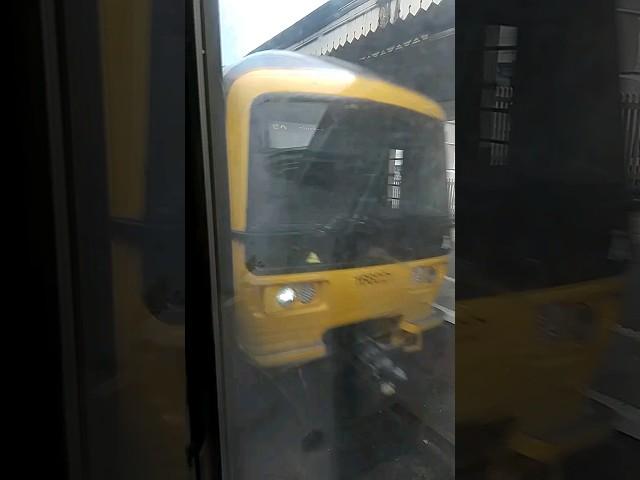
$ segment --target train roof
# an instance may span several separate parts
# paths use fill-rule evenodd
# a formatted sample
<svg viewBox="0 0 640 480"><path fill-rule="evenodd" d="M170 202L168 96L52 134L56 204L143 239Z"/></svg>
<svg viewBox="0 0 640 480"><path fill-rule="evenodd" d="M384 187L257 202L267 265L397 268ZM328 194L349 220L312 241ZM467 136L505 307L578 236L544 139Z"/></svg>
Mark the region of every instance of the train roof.
<svg viewBox="0 0 640 480"><path fill-rule="evenodd" d="M224 74L224 84L225 92L228 92L231 86L237 79L251 71L269 69L326 69L346 72L360 76L379 79L388 83L392 83L381 78L363 67L329 56L312 56L284 50L269 50L251 54L236 64L230 67Z"/></svg>
<svg viewBox="0 0 640 480"><path fill-rule="evenodd" d="M444 114L440 106L435 101L421 93L412 90L378 75L357 64L353 64L331 56L313 56L285 50L270 50L251 54L224 72L223 81L225 96L229 93L234 82L245 75L255 71L268 69L281 70L326 70L338 73L345 73L362 78L382 82L415 96L412 101L422 105L420 99L424 100L423 106L427 105L427 109L431 113L421 112L436 118L444 119ZM310 78L314 75L311 71ZM406 107L412 110L416 108Z"/></svg>

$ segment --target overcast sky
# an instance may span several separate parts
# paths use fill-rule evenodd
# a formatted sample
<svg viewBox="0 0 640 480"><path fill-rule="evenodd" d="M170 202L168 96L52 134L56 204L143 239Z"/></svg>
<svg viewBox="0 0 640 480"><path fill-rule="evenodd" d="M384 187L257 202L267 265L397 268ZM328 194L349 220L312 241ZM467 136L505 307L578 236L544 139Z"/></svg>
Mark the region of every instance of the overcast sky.
<svg viewBox="0 0 640 480"><path fill-rule="evenodd" d="M326 2L328 0L220 0L222 62L224 66L231 65L239 60L250 51L271 38Z"/></svg>

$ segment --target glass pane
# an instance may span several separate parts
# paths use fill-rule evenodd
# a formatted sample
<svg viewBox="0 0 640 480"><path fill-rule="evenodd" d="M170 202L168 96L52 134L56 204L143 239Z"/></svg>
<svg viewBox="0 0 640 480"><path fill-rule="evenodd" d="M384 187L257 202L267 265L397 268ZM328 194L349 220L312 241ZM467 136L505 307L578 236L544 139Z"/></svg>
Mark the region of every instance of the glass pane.
<svg viewBox="0 0 640 480"><path fill-rule="evenodd" d="M88 479L187 479L185 448L187 444L185 386L184 306L184 9L178 1L96 1L95 18L73 18L85 26L95 22L91 44L100 45L94 54L96 71L87 72L84 81L96 77L96 117L88 107L86 122L97 122L96 145L92 145L93 155L77 159L82 166L71 188L76 194L78 255L86 245L86 256L79 259L78 281L82 286L80 301L86 308L80 311L80 363L82 410L85 422ZM91 215L80 214L90 208Z"/></svg>
<svg viewBox="0 0 640 480"><path fill-rule="evenodd" d="M237 479L269 478L348 479L357 478L453 479L453 357L454 291L453 256L455 188L454 1L434 2L295 2L221 1L222 50L226 101L227 160L229 196L211 206L216 214L230 208L230 233L216 239L231 247L233 297L219 326L224 365L218 367L225 386L228 473ZM270 27L257 27L246 14L247 10Z"/></svg>
<svg viewBox="0 0 640 480"><path fill-rule="evenodd" d="M629 64L637 37L625 16L621 31L615 23L624 7L634 19L640 15L640 3L634 0L580 2L568 0L553 5L523 0L457 1L456 66L463 71L456 84L457 93L465 99L458 103L456 226L460 233L456 248L456 478L564 479L635 478L640 474L639 388L640 350L637 343L640 326L638 250L632 257L632 227L639 208L632 196L631 144L638 129L632 126L633 92L638 92L638 78L628 79L619 56Z"/></svg>

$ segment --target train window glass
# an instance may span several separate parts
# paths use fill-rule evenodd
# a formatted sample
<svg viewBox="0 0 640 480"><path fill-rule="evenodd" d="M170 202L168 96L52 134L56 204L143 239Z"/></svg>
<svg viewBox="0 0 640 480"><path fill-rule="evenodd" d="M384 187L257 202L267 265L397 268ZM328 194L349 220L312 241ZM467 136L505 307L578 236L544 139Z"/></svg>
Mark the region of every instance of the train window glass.
<svg viewBox="0 0 640 480"><path fill-rule="evenodd" d="M640 447L637 380L640 370L637 341L640 328L640 263L631 254L633 218L640 209L629 168L631 139L639 130L631 122L633 105L640 79L634 73L640 3L636 0L563 1L552 8L526 0L458 0L456 14L457 116L458 135L456 228L460 231L456 249L456 478L613 478L630 479L640 475L637 457Z"/></svg>
<svg viewBox="0 0 640 480"><path fill-rule="evenodd" d="M455 170L454 1L331 2L274 0L269 2L223 0L219 2L225 110L224 118L210 108L212 135L226 128L226 148L211 158L216 196L211 205L218 257L213 274L225 288L219 319L214 319L223 363L217 366L224 390L223 437L228 478L305 478L312 479L453 478L453 301L452 240L453 174ZM216 69L207 71L205 84L210 88L221 73ZM203 24L205 32L216 28L205 14Z"/></svg>
<svg viewBox="0 0 640 480"><path fill-rule="evenodd" d="M127 1L64 2L67 47L70 51L67 74L71 117L73 175L68 175L72 202L74 273L77 284L77 302L79 377L83 439L83 470L79 478L90 480L185 479L189 476L185 451L187 443L184 320L185 303L184 192L184 5L171 0ZM67 13L67 2L74 5Z"/></svg>
<svg viewBox="0 0 640 480"><path fill-rule="evenodd" d="M256 136L250 151L249 168L248 227L251 231L277 230L293 226L319 227L329 223L339 215L361 216L382 214L386 202L393 208L399 208L401 172L404 166L406 175L414 180L406 179L407 184L424 181L422 188L413 187L413 198L405 200L406 207L416 212L425 208L441 209L438 166L442 161L442 148L432 148L435 141L442 145L442 126L440 122L419 121L409 112L377 105L371 102L345 103L337 99L327 102L294 102L276 98L253 106L252 133ZM393 159L394 170L385 200L385 172ZM267 142L260 142L266 124ZM389 148L401 143L405 149ZM273 148L275 136L278 148Z"/></svg>

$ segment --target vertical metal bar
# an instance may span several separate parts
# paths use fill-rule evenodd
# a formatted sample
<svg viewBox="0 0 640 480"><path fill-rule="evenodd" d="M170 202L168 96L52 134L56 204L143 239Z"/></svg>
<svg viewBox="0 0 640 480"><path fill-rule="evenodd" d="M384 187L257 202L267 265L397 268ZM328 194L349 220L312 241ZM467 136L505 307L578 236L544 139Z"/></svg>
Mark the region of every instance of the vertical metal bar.
<svg viewBox="0 0 640 480"><path fill-rule="evenodd" d="M640 186L640 96L634 93L621 93L621 111L623 128L624 144L624 160L629 182L633 186Z"/></svg>
<svg viewBox="0 0 640 480"><path fill-rule="evenodd" d="M68 213L66 175L60 77L58 49L59 45L56 24L56 8L54 2L42 0L40 5L46 88L48 135L51 156L52 200L55 219L54 224L55 232L58 297L58 309L60 321L61 358L62 368L64 413L67 459L67 475L70 480L87 478L83 437L83 428L78 381L78 357L75 325L73 291L71 268L70 231Z"/></svg>
<svg viewBox="0 0 640 480"><path fill-rule="evenodd" d="M637 151L640 140L640 120L640 103L637 98L634 106L633 104L630 109L629 140L629 163L632 177L631 177L633 184L637 185L640 181L640 156Z"/></svg>
<svg viewBox="0 0 640 480"><path fill-rule="evenodd" d="M219 23L219 5L217 0L193 0L193 6L200 122L201 130L203 169L205 186L207 234L209 246L209 268L211 276L211 298L214 350L216 366L216 378L219 445L220 474L222 478L232 480L235 476L234 462L230 456L236 433L231 429L229 419L232 414L231 395L226 386L228 343L233 338L229 326L233 313L233 273L231 265L231 236L228 207L229 190L227 171L224 123L224 98L222 92L222 77Z"/></svg>

